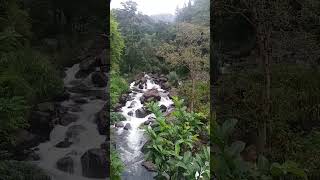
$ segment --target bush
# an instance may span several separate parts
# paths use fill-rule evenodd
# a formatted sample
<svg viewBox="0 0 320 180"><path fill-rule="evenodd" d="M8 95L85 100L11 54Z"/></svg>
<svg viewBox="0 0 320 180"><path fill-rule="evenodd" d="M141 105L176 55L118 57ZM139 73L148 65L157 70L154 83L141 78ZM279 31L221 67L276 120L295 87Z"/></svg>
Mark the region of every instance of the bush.
<svg viewBox="0 0 320 180"><path fill-rule="evenodd" d="M195 95L196 99L194 101L194 111L197 112L201 112L206 116L208 117L210 112L210 103L209 98L210 100L210 95L209 82L205 82L197 81L195 87ZM189 104L191 100L192 96L192 83L189 81L184 81L178 89L178 94L184 99L185 99L187 104Z"/></svg>
<svg viewBox="0 0 320 180"><path fill-rule="evenodd" d="M110 92L111 102L111 106L113 106L118 103L118 100L122 93L123 93L129 90L129 88L128 84L124 78L123 78L119 75L115 73L111 73L110 86Z"/></svg>
<svg viewBox="0 0 320 180"><path fill-rule="evenodd" d="M1 65L0 70L0 120L1 124L0 131L0 135L1 147L12 143L12 137L16 130L20 128L24 128L27 126L28 106L32 106L39 101L50 99L62 92L63 88L62 80L59 77L57 72L49 62L46 57L29 50L20 51L9 53L1 57L0 61Z"/></svg>
<svg viewBox="0 0 320 180"><path fill-rule="evenodd" d="M121 180L121 176L122 172L124 169L124 165L120 157L119 156L119 155L115 150L111 150L111 163L110 174L111 172L110 178L113 180Z"/></svg>
<svg viewBox="0 0 320 180"><path fill-rule="evenodd" d="M174 70L172 73L171 71L168 75L168 80L170 84L174 86L178 86L178 80L179 80L178 76Z"/></svg>
<svg viewBox="0 0 320 180"><path fill-rule="evenodd" d="M30 165L30 164L24 162L14 161L1 161L0 164L0 179L7 180L50 180L51 178L47 175L39 168L34 165Z"/></svg>
<svg viewBox="0 0 320 180"><path fill-rule="evenodd" d="M156 117L156 126L153 130L149 125L146 130L150 140L150 143L147 147L147 159L151 160L157 167L158 172L157 179L163 179L166 175L173 179L194 179L195 176L198 175L196 179L200 179L200 175L204 179L209 179L209 149L206 145L202 144L200 152L195 150L195 145L198 141L198 134L202 129L202 124L198 116L194 113L188 113L185 106L183 106L183 100L180 100L174 97L175 110L173 113L173 118L169 121L164 117L157 103L150 103L148 106L150 111L154 113ZM196 144L197 148L199 148L199 144Z"/></svg>
<svg viewBox="0 0 320 180"><path fill-rule="evenodd" d="M115 124L116 122L125 121L126 119L123 115L117 112L110 112L110 116L111 116L110 120L110 124Z"/></svg>
<svg viewBox="0 0 320 180"><path fill-rule="evenodd" d="M0 60L2 65L0 69L0 74L5 75L13 75L17 78L21 79L21 81L25 81L30 86L29 90L33 92L36 100L44 100L49 99L57 95L62 92L63 88L63 83L60 77L58 72L48 59L48 58L40 54L27 49L28 50L23 50L11 53L9 53ZM16 88L12 87L14 89Z"/></svg>

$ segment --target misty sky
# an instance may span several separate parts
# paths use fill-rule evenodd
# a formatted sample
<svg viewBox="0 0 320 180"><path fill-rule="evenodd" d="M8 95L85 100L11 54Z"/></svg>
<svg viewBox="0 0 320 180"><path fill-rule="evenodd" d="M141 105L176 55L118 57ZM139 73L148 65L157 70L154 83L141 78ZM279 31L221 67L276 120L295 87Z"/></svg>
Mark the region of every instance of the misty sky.
<svg viewBox="0 0 320 180"><path fill-rule="evenodd" d="M184 2L188 3L188 0L132 0L138 3L138 11L142 12L143 14L150 15L158 14L169 13L174 15L177 6L178 4L180 8L183 6ZM121 4L119 3L127 1L125 0L111 0L111 9L118 8L122 8Z"/></svg>

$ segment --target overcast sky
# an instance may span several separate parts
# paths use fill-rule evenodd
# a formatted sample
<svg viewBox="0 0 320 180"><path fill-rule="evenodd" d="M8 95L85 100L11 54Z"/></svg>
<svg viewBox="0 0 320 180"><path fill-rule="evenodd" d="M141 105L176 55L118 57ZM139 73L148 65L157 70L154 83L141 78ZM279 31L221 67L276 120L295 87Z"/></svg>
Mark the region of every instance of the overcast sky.
<svg viewBox="0 0 320 180"><path fill-rule="evenodd" d="M132 0L138 3L138 11L142 12L143 14L150 15L158 14L169 13L174 15L177 5L181 8L183 6L184 2L188 3L188 0ZM119 3L124 2L128 0L111 0L111 9L118 8L122 8L121 4Z"/></svg>

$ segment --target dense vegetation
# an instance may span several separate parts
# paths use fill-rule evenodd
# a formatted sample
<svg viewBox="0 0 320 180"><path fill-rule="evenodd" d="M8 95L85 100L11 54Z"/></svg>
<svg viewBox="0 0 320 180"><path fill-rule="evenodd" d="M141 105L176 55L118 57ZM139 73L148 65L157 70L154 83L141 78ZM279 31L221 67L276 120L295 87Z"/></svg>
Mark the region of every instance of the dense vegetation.
<svg viewBox="0 0 320 180"><path fill-rule="evenodd" d="M120 96L128 90L128 82L132 81L136 76L143 72L161 75L169 79L167 86L171 88L170 93L186 100L185 104L182 100L175 99L175 111L169 116L165 116L161 113L157 104L150 104L149 109L157 115L156 124L159 127L146 129L150 142L146 151L148 151L146 158L155 164L157 168L158 174L157 178L162 179L169 176L172 180L181 177L188 179L199 178L209 179L209 149L208 145L209 131L209 104L208 100L209 94L209 2L205 0L196 0L194 3L190 3L181 9L177 9L175 21L162 21L157 18L139 13L137 9L138 4L133 1L122 2L123 8L112 10L111 29L111 35L120 42L124 41L124 48L118 43L114 46L115 50L111 51L112 57L111 95L112 105L116 106ZM112 121L114 123L122 118L119 114L112 112ZM114 29L118 25L119 33ZM122 56L117 56L119 51ZM120 36L124 40L118 40ZM115 164L118 164L118 160L115 160Z"/></svg>
<svg viewBox="0 0 320 180"><path fill-rule="evenodd" d="M0 2L0 125L0 173L1 179L34 179L45 180L49 178L36 168L20 161L12 161L7 159L18 159L15 154L17 150L24 151L24 149L16 148L16 134L23 129L29 130L31 113L37 104L42 102L51 101L61 96L64 90L62 79L64 68L79 62L77 57L83 49L88 47L97 33L103 33L103 29L106 24L106 18L104 12L106 6L100 1L68 1L42 0L38 1L2 0Z"/></svg>
<svg viewBox="0 0 320 180"><path fill-rule="evenodd" d="M257 155L265 155L269 160L284 163L288 161L294 161L311 177L319 177L318 149L319 145L318 137L319 125L319 43L318 11L320 2L311 0L303 1L263 1L246 0L230 1L215 1L212 6L213 39L213 46L214 62L211 67L216 76L214 77L215 83L212 89L215 94L212 104L215 105L217 121L222 122L233 117L238 120L238 124L232 136L232 140L243 140L246 144L244 152L251 155L247 158L255 163L259 160Z"/></svg>

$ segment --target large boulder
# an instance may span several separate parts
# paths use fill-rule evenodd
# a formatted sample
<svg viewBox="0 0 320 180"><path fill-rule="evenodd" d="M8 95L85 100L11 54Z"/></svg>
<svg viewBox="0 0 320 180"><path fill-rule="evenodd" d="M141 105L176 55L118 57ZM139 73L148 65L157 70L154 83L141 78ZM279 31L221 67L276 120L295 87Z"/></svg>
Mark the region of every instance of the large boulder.
<svg viewBox="0 0 320 180"><path fill-rule="evenodd" d="M95 68L97 64L95 59L91 57L87 58L80 62L79 66L80 70L85 71L90 71L92 72Z"/></svg>
<svg viewBox="0 0 320 180"><path fill-rule="evenodd" d="M161 99L161 97L158 90L156 89L151 89L147 91L143 94L144 95L141 97L145 98L143 100L144 103L154 101L160 101Z"/></svg>
<svg viewBox="0 0 320 180"><path fill-rule="evenodd" d="M60 124L64 126L66 126L73 122L78 121L76 120L80 117L78 115L69 113L64 115L63 115L60 120Z"/></svg>
<svg viewBox="0 0 320 180"><path fill-rule="evenodd" d="M82 170L83 177L84 176L90 178L104 178L109 177L108 168L109 170L109 160L108 158L107 151L106 151L102 149L91 149L84 153L81 158Z"/></svg>
<svg viewBox="0 0 320 180"><path fill-rule="evenodd" d="M64 140L56 144L55 147L60 148L67 148L71 146L72 144L73 143L69 141L69 138L65 138Z"/></svg>
<svg viewBox="0 0 320 180"><path fill-rule="evenodd" d="M131 124L129 123L127 123L124 127L125 130L129 130L132 129Z"/></svg>
<svg viewBox="0 0 320 180"><path fill-rule="evenodd" d="M86 85L81 83L82 84L79 84L70 88L69 89L70 92L75 93L86 93L90 92L91 88Z"/></svg>
<svg viewBox="0 0 320 180"><path fill-rule="evenodd" d="M74 163L73 159L69 156L65 157L64 157L58 160L56 164L57 168L58 169L65 172L69 173L73 173L74 171Z"/></svg>
<svg viewBox="0 0 320 180"><path fill-rule="evenodd" d="M119 99L119 103L123 105L125 105L128 99L128 94L122 94Z"/></svg>
<svg viewBox="0 0 320 180"><path fill-rule="evenodd" d="M22 150L31 148L36 146L39 145L40 141L40 140L39 136L33 134L23 129L22 129L18 131L15 136L15 143L16 149Z"/></svg>
<svg viewBox="0 0 320 180"><path fill-rule="evenodd" d="M139 109L138 109L135 111L137 119L138 118L144 118L148 115L152 113L151 112L147 110L143 107Z"/></svg>
<svg viewBox="0 0 320 180"><path fill-rule="evenodd" d="M98 72L94 72L93 74L92 72L91 79L94 85L96 85L98 87L106 87L108 82L108 77L104 74L106 73Z"/></svg>
<svg viewBox="0 0 320 180"><path fill-rule="evenodd" d="M31 132L38 135L43 138L43 141L49 139L50 133L54 126L54 125L52 122L52 116L50 113L46 112L37 111L33 111L31 114L31 117L29 121L30 125L29 130L30 128L30 132Z"/></svg>
<svg viewBox="0 0 320 180"><path fill-rule="evenodd" d="M102 135L106 135L107 133L107 129L109 128L108 124L108 120L110 123L110 118L108 118L108 116L107 109L105 109L103 108L102 110L98 112L96 121L99 133Z"/></svg>

